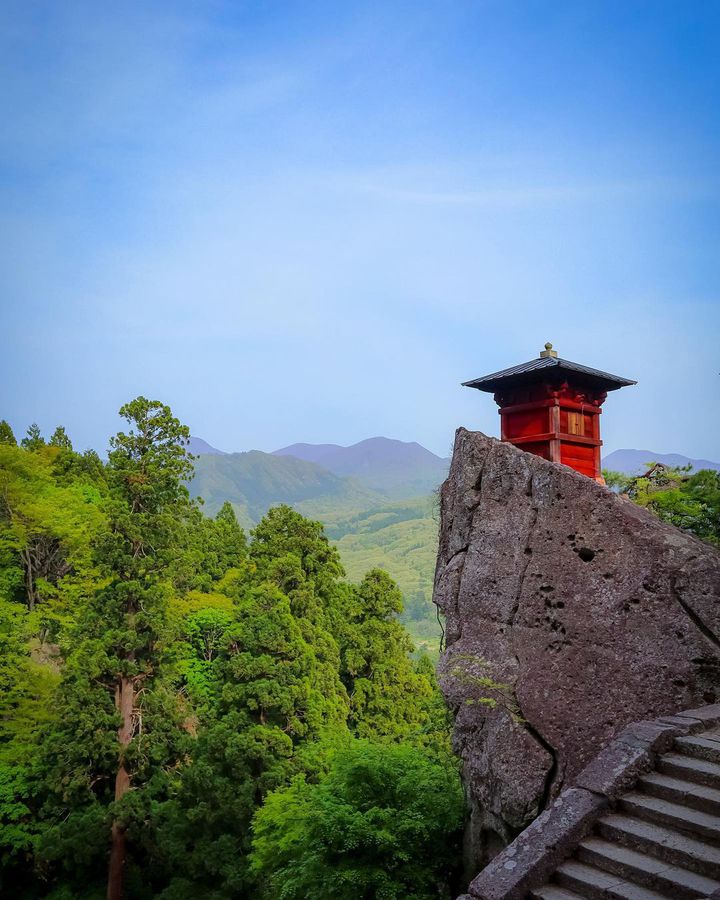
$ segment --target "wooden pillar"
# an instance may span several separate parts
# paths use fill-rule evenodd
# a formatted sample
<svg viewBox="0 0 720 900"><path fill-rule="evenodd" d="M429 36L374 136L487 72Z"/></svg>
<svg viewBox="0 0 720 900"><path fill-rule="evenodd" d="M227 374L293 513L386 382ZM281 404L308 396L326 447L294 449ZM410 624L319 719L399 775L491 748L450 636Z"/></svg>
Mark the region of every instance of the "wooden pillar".
<svg viewBox="0 0 720 900"><path fill-rule="evenodd" d="M556 400L555 404L549 408L549 415L550 419L549 426L549 430L552 435L549 445L549 451L550 461L561 463L561 443L559 439L560 429L560 409L559 402Z"/></svg>
<svg viewBox="0 0 720 900"><path fill-rule="evenodd" d="M593 427L593 438L598 442L594 448L595 480L602 484L606 484L602 474L601 451L602 442L600 439L600 417L602 410L598 409L597 415L592 415Z"/></svg>

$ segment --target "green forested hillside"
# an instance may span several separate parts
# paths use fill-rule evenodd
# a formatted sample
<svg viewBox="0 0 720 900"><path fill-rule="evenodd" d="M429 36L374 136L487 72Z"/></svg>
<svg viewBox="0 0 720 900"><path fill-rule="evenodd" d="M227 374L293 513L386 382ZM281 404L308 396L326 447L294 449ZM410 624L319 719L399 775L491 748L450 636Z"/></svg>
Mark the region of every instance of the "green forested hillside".
<svg viewBox="0 0 720 900"><path fill-rule="evenodd" d="M349 511L382 504L384 496L350 479L337 476L318 465L289 456L277 456L257 451L217 455L203 454L195 459L194 476L189 484L191 497L203 497L205 513L213 516L225 502L230 502L239 520L246 527L256 523L270 506L282 503L294 505L322 498L330 508Z"/></svg>
<svg viewBox="0 0 720 900"><path fill-rule="evenodd" d="M185 449L188 432L165 405L139 397L120 410L127 426L112 439L106 463L95 453L76 454L62 428L48 442L33 425L19 447L7 423L0 421L0 895L57 900L235 898L353 900L357 897L424 900L453 897L453 869L460 857L463 796L449 744L449 722L428 657L413 658L413 645L399 620L403 597L388 573L375 568L347 580L338 552L319 523L282 504L267 511L247 536L228 502L212 518L202 514L184 486L192 468ZM410 525L412 510L400 508L371 516L337 519L338 533L368 536Z"/></svg>
<svg viewBox="0 0 720 900"><path fill-rule="evenodd" d="M289 504L302 513L322 522L338 548L349 579L354 580L369 568L379 567L388 572L401 588L405 605L403 620L417 644L436 657L441 631L431 599L437 540L436 496L425 494L397 501L380 491L366 488L354 478L337 476L316 463L288 456L253 452L199 456L195 462L195 475L190 484L190 494L204 498L204 511L212 516L225 502L230 502L241 524L247 528L253 527L267 508L280 503Z"/></svg>
<svg viewBox="0 0 720 900"><path fill-rule="evenodd" d="M328 534L338 547L349 578L353 580L369 567L379 567L390 573L402 591L404 599L404 612L402 618L417 645L425 649L435 658L438 652L441 630L431 598L438 538L438 519L437 496L433 494L404 501L348 516L335 518L329 510L322 519L326 524Z"/></svg>

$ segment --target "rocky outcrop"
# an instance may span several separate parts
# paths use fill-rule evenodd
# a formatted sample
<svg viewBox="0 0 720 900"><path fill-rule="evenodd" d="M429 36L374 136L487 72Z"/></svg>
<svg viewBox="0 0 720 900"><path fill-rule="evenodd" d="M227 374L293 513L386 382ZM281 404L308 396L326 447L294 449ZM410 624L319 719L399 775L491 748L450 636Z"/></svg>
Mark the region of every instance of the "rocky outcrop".
<svg viewBox="0 0 720 900"><path fill-rule="evenodd" d="M477 433L458 430L451 469L441 493L441 529L434 598L446 619L446 647L440 663L442 689L455 713L454 746L461 757L471 813L467 834L466 857L470 876L525 828L626 724L713 702L720 691L720 556L715 549L657 520L654 516L573 471Z"/></svg>

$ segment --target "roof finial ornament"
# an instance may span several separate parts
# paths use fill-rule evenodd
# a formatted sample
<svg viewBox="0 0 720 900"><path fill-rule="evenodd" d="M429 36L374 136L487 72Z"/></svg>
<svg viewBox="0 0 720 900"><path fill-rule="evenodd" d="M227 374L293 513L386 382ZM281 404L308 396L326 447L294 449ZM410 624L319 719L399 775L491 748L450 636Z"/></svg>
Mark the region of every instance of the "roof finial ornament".
<svg viewBox="0 0 720 900"><path fill-rule="evenodd" d="M557 351L553 350L553 346L551 342L546 342L544 346L545 346L545 350L540 352L540 358L557 358L558 354Z"/></svg>

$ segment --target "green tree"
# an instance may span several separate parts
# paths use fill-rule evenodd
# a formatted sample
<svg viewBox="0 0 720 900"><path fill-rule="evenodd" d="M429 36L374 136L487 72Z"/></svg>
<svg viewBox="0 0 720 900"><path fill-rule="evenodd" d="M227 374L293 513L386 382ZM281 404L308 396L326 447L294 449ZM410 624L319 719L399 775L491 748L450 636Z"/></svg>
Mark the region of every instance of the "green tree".
<svg viewBox="0 0 720 900"><path fill-rule="evenodd" d="M297 573L285 575L285 585L292 589L296 576L301 577L310 591L317 597L327 599L335 594L337 581L345 575L337 549L326 538L322 524L304 517L287 505L280 505L270 509L252 533L252 543L250 549L250 558L256 564L260 578L283 579L281 571L285 566Z"/></svg>
<svg viewBox="0 0 720 900"><path fill-rule="evenodd" d="M202 885L213 884L218 896L252 896L252 885L247 866L252 818L268 791L286 784L296 772L316 770L316 755L303 752L329 734L345 733L348 699L338 676L339 656L336 643L315 624L294 614L291 601L275 584L265 581L253 586L241 581L235 596L233 621L224 628L227 618L205 614L189 624L196 662L191 667L195 694L203 693L205 728L200 732L192 763L183 771L181 787L175 799L160 810L156 828L160 845L175 878L169 896L195 895Z"/></svg>
<svg viewBox="0 0 720 900"><path fill-rule="evenodd" d="M172 564L175 545L190 504L185 482L193 469L185 449L190 433L161 402L139 397L119 410L132 428L113 437L106 471L111 492L105 504L109 527L95 546L100 584L79 616L60 691L61 719L49 742L54 746L50 780L58 779L58 805L69 807L71 814L48 832L42 848L46 860L63 862L70 850L93 863L101 856L110 826L110 855L107 879L107 898L121 898L127 873L128 843L138 845L138 823L148 814L145 805L183 753L182 708L162 678L162 643L168 596L164 580Z"/></svg>
<svg viewBox="0 0 720 900"><path fill-rule="evenodd" d="M39 426L35 423L32 423L27 430L26 435L21 441L21 445L25 450L35 451L46 445Z"/></svg>
<svg viewBox="0 0 720 900"><path fill-rule="evenodd" d="M226 572L202 588L226 593L232 604L228 622L228 609L192 611L183 627L187 650L182 670L199 715L198 737L191 761L182 771L180 787L173 799L158 810L154 831L168 872L173 874L167 897L194 896L212 883L216 897L253 896L253 885L247 866L252 818L268 791L287 784L297 772L315 773L324 763L328 746L347 733L348 698L339 676L340 661L338 645L330 630L328 608L346 593L337 553L324 536L322 526L283 506L270 510L255 530L249 551L229 503L214 520L205 520L194 547L202 545L202 558Z"/></svg>
<svg viewBox="0 0 720 900"><path fill-rule="evenodd" d="M33 853L40 826L37 812L40 783L38 764L43 736L55 721L54 695L59 677L57 660L48 647L41 645L33 635L33 618L22 604L0 598L0 895L22 896L23 887L32 885Z"/></svg>
<svg viewBox="0 0 720 900"><path fill-rule="evenodd" d="M33 857L46 825L43 819L44 781L47 771L43 764L45 741L58 722L57 690L62 671L64 634L84 600L95 589L98 574L92 560L91 543L104 528L100 493L96 486L81 478L59 478L55 470L58 449L43 446L32 452L10 443L0 443L0 893L12 891L21 897L24 887L35 897Z"/></svg>
<svg viewBox="0 0 720 900"><path fill-rule="evenodd" d="M92 451L76 454L59 428L46 446L36 427L21 447L0 439L0 890L27 897L131 897L135 900L258 896L258 884L249 864L253 818L269 796L289 788L295 778L313 790L325 782L339 750L347 750L353 733L405 752L421 790L427 785L417 759L455 779L456 768L449 756L447 714L428 658L411 659L412 646L398 618L402 604L398 588L385 572L371 571L359 586L347 583L338 553L320 525L284 505L269 510L247 541L230 503L209 519L187 497L192 458L186 453L187 431L163 404L140 397L120 410L131 428L112 439L107 465ZM410 780L396 807L421 812L410 796ZM378 856L378 872L392 855L387 847ZM367 798L371 808L383 808L380 796Z"/></svg>
<svg viewBox="0 0 720 900"><path fill-rule="evenodd" d="M681 478L673 485L663 490L659 490L649 495L647 505L662 519L711 543L720 543L720 472L709 470L701 470L693 474Z"/></svg>
<svg viewBox="0 0 720 900"><path fill-rule="evenodd" d="M18 599L18 588L23 584L25 601L31 613L41 601L56 597L61 580L90 572L90 539L102 525L101 496L98 490L84 482L59 483L53 470L54 454L58 451L41 448L43 452L32 452L7 444L0 444L0 562L5 562L0 578L0 590L10 599Z"/></svg>
<svg viewBox="0 0 720 900"><path fill-rule="evenodd" d="M416 749L405 745L381 745L356 740L335 756L329 774L317 784L308 783L301 775L287 788L271 793L255 817L252 864L263 896L285 900L377 900L426 900L449 895L449 880L460 856L459 836L463 821L463 794L457 772Z"/></svg>
<svg viewBox="0 0 720 900"><path fill-rule="evenodd" d="M337 654L339 633L344 628L350 614L348 603L352 593L351 588L342 580L345 574L337 549L328 541L321 523L306 518L288 506L272 507L252 532L249 559L252 568L250 576L256 583L268 582L278 587L289 599L293 615L301 622L321 654Z"/></svg>
<svg viewBox="0 0 720 900"><path fill-rule="evenodd" d="M625 493L632 482L632 478L624 473L606 469L602 469L602 475L607 486L618 493Z"/></svg>
<svg viewBox="0 0 720 900"><path fill-rule="evenodd" d="M220 567L222 571L232 567L237 567L240 560L244 559L247 553L247 540L245 534L238 521L232 505L226 501L222 506L215 517L215 523L220 542Z"/></svg>
<svg viewBox="0 0 720 900"><path fill-rule="evenodd" d="M239 524L231 504L225 503L214 519L207 518L197 509L191 510L187 520L184 539L184 551L175 561L173 572L173 582L179 590L189 589L207 591L231 569L239 569L246 563L248 553L246 536Z"/></svg>
<svg viewBox="0 0 720 900"><path fill-rule="evenodd" d="M8 444L16 447L17 442L11 427L7 421L3 419L4 420L0 420L0 444Z"/></svg>
<svg viewBox="0 0 720 900"><path fill-rule="evenodd" d="M397 586L386 572L375 568L369 572L355 589L348 608L349 622L341 634L342 652L341 675L350 698L351 710L348 725L358 737L404 739L424 733L430 721L429 711L433 697L433 685L425 673L417 671L410 656L413 646L404 627L396 618L402 610L402 596Z"/></svg>
<svg viewBox="0 0 720 900"><path fill-rule="evenodd" d="M49 441L49 445L64 450L73 450L72 443L63 426L57 426Z"/></svg>
<svg viewBox="0 0 720 900"><path fill-rule="evenodd" d="M192 475L192 463L188 456L189 429L172 416L170 408L160 402L138 397L118 412L132 427L128 433L119 432L112 440L107 470L114 497L110 517L111 536L99 553L112 581L99 595L101 610L115 615L119 634L114 636L114 657L109 664L110 685L114 688L116 709L121 721L117 734L118 762L115 784L115 804L119 803L131 787L133 775L141 773L142 766L131 744L142 744L136 697L139 686L146 692L156 669L156 645L162 621L163 592L159 584L159 571L171 561L173 542L190 498L184 482ZM121 816L115 815L112 825L112 838L108 877L108 900L120 900L123 893L123 872L126 854L126 825Z"/></svg>
<svg viewBox="0 0 720 900"><path fill-rule="evenodd" d="M606 482L620 489L635 503L649 509L665 521L710 543L720 543L720 472L705 469L691 474L690 466L675 468L652 462L644 475L637 477L627 477L617 473L605 472Z"/></svg>

